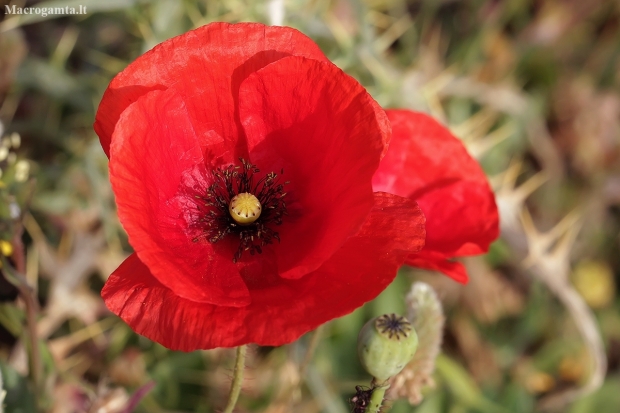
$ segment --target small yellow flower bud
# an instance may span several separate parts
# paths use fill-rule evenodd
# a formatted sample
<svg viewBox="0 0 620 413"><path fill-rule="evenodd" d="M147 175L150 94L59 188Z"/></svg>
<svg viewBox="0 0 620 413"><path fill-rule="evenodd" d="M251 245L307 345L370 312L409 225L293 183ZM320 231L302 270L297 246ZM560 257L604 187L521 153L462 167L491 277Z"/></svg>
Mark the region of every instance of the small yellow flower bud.
<svg viewBox="0 0 620 413"><path fill-rule="evenodd" d="M11 256L13 253L13 248L11 243L7 241L3 240L0 240L0 253L5 256Z"/></svg>
<svg viewBox="0 0 620 413"><path fill-rule="evenodd" d="M613 270L609 265L603 261L596 261L586 260L578 263L574 269L571 277L575 287L590 307L597 309L604 308L613 303L616 289Z"/></svg>

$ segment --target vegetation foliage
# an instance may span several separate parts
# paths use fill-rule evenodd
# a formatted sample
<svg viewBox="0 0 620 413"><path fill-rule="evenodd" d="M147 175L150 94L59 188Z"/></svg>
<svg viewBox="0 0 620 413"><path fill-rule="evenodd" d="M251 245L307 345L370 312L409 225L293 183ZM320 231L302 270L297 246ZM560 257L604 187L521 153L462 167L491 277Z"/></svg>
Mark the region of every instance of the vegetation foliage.
<svg viewBox="0 0 620 413"><path fill-rule="evenodd" d="M496 191L502 222L502 235L487 256L466 259L471 281L464 287L443 276L405 268L383 294L357 311L322 327L319 342L309 335L286 347L250 349L238 412L347 412L356 386L369 383L355 353L357 335L364 322L377 315L392 312L406 314L406 296L414 279L431 284L444 304L446 329L433 380L424 380L423 401L413 408L406 398L419 400L419 392L393 394L393 413L530 412L544 410L577 413L617 413L620 402L620 300L617 293L620 269L620 72L620 7L616 1L544 0L289 0L285 1L69 0L43 2L38 5L84 5L88 14L76 16L4 16L0 24L0 174L0 363L5 412L147 412L216 411L225 405L234 361L234 349L187 353L172 352L133 333L123 322L109 314L98 295L105 279L131 251L117 217L107 174L107 160L92 129L95 110L110 79L133 59L165 39L213 21L282 23L297 28L314 39L333 62L359 80L383 107L402 107L429 112L448 125L486 169ZM315 349L311 363L306 359L307 349Z"/></svg>

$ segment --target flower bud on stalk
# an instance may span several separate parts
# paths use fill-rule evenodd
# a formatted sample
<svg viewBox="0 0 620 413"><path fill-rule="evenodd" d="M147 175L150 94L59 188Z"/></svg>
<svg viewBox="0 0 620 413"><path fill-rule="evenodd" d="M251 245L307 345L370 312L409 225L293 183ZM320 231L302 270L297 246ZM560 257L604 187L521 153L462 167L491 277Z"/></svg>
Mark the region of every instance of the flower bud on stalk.
<svg viewBox="0 0 620 413"><path fill-rule="evenodd" d="M375 385L383 385L389 379L400 372L414 356L418 343L418 337L410 322L404 317L394 314L387 314L375 318L367 322L362 329L358 337L358 354L361 362L366 371L373 376Z"/></svg>
<svg viewBox="0 0 620 413"><path fill-rule="evenodd" d="M368 406L364 411L370 413L377 413L381 410L385 394L390 385L388 380L402 370L414 356L418 345L418 337L411 323L404 317L394 314L387 314L372 319L365 324L358 337L358 355L363 366L373 377L370 400Z"/></svg>

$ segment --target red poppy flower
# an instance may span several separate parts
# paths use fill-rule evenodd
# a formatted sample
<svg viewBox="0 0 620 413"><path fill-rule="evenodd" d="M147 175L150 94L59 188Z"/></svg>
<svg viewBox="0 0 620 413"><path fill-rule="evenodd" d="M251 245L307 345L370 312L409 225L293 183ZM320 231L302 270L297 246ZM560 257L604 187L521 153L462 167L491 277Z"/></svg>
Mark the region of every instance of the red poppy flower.
<svg viewBox="0 0 620 413"><path fill-rule="evenodd" d="M109 160L110 177L121 221L135 252L111 275L102 292L106 305L138 332L170 348L183 350L235 346L247 343L278 345L290 342L328 320L348 313L380 293L392 280L407 256L421 249L424 242L424 219L416 203L406 198L372 190L372 177L387 149L391 128L385 113L356 81L329 62L311 40L294 29L245 23L232 25L217 22L164 42L132 63L110 83L97 113L95 127Z"/></svg>
<svg viewBox="0 0 620 413"><path fill-rule="evenodd" d="M408 257L406 263L413 266L440 271L461 283L467 282L468 278L464 266L451 258L485 253L499 234L498 212L493 193L480 166L468 153L463 144L438 122L426 114L403 110L388 110L387 114L392 126L393 134L388 151L373 179L373 189L399 195L417 201L425 215L427 236L424 250Z"/></svg>

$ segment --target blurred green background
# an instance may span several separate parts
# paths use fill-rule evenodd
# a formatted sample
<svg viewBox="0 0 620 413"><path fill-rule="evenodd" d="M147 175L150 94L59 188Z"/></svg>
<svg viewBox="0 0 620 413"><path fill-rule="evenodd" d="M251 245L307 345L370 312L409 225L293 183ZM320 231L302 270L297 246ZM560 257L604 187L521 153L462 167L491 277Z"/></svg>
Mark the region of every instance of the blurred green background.
<svg viewBox="0 0 620 413"><path fill-rule="evenodd" d="M360 367L355 352L357 333L367 319L386 312L406 313L404 298L413 279L431 283L445 305L446 328L432 388L425 389L422 404L414 407L405 400L393 400L393 413L535 412L616 413L620 410L620 305L617 290L620 260L620 2L607 0L461 0L286 0L282 1L74 0L43 2L37 6L86 6L85 16L6 16L7 0L0 1L0 119L4 130L0 153L0 250L24 276L16 280L6 265L0 271L0 361L5 392L4 411L30 413L39 409L54 412L125 412L127 404L139 400L152 380L156 385L141 401L136 412L198 412L223 409L230 384L235 351L226 349L189 353L172 352L133 333L123 322L108 313L98 295L105 279L131 250L117 218L107 175L107 160L92 129L95 110L110 79L131 61L163 40L213 21L281 23L297 28L315 40L331 60L362 83L382 106L427 111L446 123L483 165L496 191L502 219L502 235L488 255L465 260L472 280L464 287L442 276L404 268L393 285L374 301L323 328L312 362L300 373L312 334L281 348L251 348L238 412L347 412L356 385L368 385L369 378ZM28 322L37 324L38 368L28 370L33 340L28 333ZM24 1L10 4L34 6Z"/></svg>

